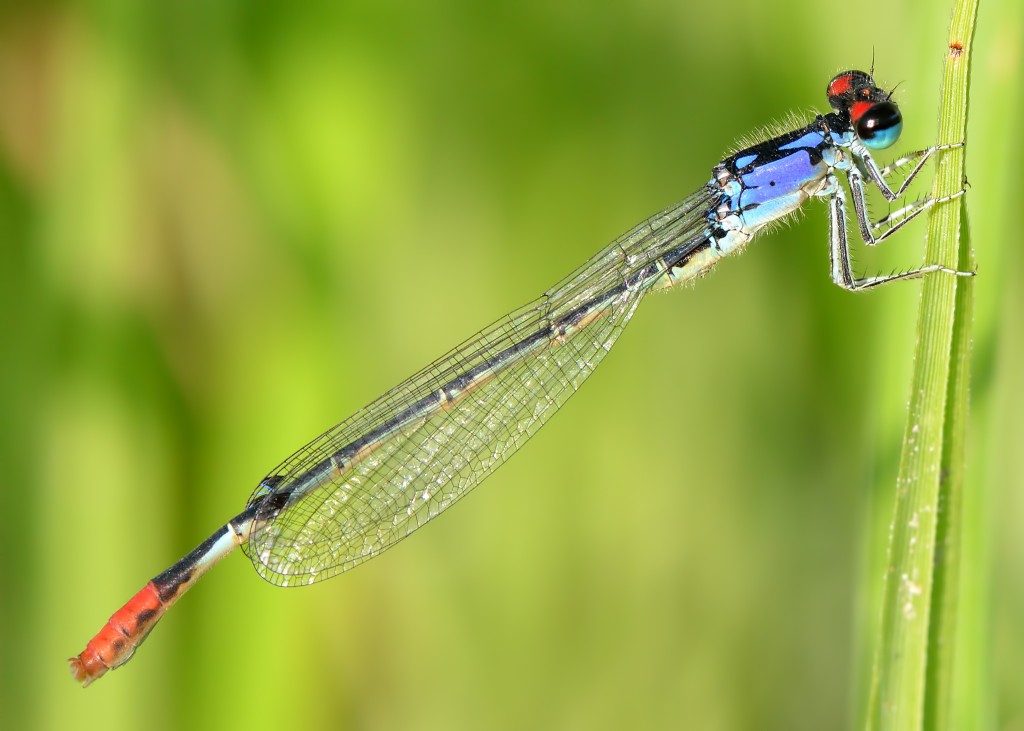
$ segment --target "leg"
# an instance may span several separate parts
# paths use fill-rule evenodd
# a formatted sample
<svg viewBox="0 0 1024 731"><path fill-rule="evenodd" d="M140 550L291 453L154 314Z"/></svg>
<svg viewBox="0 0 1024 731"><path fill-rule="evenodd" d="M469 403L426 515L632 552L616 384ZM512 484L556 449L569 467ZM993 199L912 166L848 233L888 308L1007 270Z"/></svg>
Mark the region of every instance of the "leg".
<svg viewBox="0 0 1024 731"><path fill-rule="evenodd" d="M935 146L926 149L912 152L894 161L884 168L880 168L866 149L858 150L854 154L863 161L866 175L880 190L887 200L893 201L901 197L934 153L965 146L964 142ZM896 170L915 161L915 165L896 190L891 188L885 178Z"/></svg>
<svg viewBox="0 0 1024 731"><path fill-rule="evenodd" d="M871 229L877 230L889 225L880 236L875 237L873 241L867 242L870 246L879 242L890 234L892 230L900 228L909 220L915 217L924 210L932 207L937 204L955 199L965 194L965 188L951 195L937 199L925 198L891 212L876 222L870 222ZM896 219L896 223L889 223Z"/></svg>
<svg viewBox="0 0 1024 731"><path fill-rule="evenodd" d="M831 277L834 283L849 291L858 291L897 281L919 277L926 273L940 271L960 276L973 276L973 272L961 272L938 265L930 265L900 273L862 278L855 277L851 265L845 213L845 192L837 183L834 194L829 199L830 219L829 233L830 247L830 263ZM876 242L887 236L894 230L910 219L905 219L895 227L888 229Z"/></svg>
<svg viewBox="0 0 1024 731"><path fill-rule="evenodd" d="M965 193L967 189L962 189L954 194L937 199L927 198L915 202L890 213L877 222L871 222L868 216L864 183L858 170L852 168L848 173L848 179L853 197L855 212L863 241L870 246L876 245L925 211L938 204L958 198ZM885 227L881 234L877 235L873 232ZM906 186L901 186L900 191Z"/></svg>
<svg viewBox="0 0 1024 731"><path fill-rule="evenodd" d="M919 161L901 185L901 189L897 193L897 198L911 182L915 178L932 154L937 152L966 146L964 141L955 144L936 145L926 149L909 153L895 160L888 165L880 169L881 177L886 178L893 172L918 159Z"/></svg>

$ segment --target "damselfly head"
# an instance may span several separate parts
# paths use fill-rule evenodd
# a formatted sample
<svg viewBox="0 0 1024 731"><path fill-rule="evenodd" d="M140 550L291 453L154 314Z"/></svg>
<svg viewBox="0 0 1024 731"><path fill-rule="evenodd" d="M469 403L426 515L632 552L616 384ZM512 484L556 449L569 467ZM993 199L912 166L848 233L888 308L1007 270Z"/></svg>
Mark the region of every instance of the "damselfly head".
<svg viewBox="0 0 1024 731"><path fill-rule="evenodd" d="M846 114L849 118L853 129L862 142L871 149L884 149L894 144L899 137L902 130L902 116L897 106L891 99L891 94L878 87L870 74L861 71L851 70L837 75L829 82L826 92L831 106L838 112Z"/></svg>

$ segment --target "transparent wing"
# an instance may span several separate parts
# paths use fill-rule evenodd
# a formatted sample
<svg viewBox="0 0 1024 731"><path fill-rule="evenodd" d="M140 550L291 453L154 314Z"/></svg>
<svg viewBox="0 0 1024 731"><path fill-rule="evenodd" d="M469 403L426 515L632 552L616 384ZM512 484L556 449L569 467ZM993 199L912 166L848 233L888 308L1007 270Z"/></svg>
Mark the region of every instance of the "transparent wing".
<svg viewBox="0 0 1024 731"><path fill-rule="evenodd" d="M501 319L290 456L264 480L248 502L257 519L245 549L261 577L281 586L306 584L329 578L377 555L444 511L505 461L536 432L581 385L612 346L649 286L673 263L702 243L710 192L703 189L622 236L541 297Z"/></svg>

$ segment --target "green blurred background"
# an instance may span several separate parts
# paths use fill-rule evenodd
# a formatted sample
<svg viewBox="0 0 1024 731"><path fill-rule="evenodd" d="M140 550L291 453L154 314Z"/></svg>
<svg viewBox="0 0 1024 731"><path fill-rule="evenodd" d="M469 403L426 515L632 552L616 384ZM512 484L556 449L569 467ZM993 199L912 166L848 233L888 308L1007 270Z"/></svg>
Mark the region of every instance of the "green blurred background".
<svg viewBox="0 0 1024 731"><path fill-rule="evenodd" d="M599 3L539 1L141 2L5 3L0 10L0 467L0 725L8 729L347 728L482 729L559 728L835 729L859 724L909 380L919 284L852 297L828 281L825 206L809 207L803 221L769 235L693 289L649 299L583 393L472 499L364 569L306 590L278 590L258 579L241 555L231 557L174 609L130 665L81 691L64 664L140 586L238 512L257 481L285 455L497 317L536 295L625 229L700 185L734 140L792 110L823 110L823 86L836 71L875 64L880 82L894 85L907 122L901 151L931 143L950 6L933 0L870 0L831 9L810 0L737 0L723 7L664 0ZM1023 9L1019 0L984 2L977 32L969 155L969 207L979 264L964 613L964 708L994 728L1024 729L1024 501L1024 408L1020 221ZM922 256L923 225L858 259L860 270L912 267Z"/></svg>

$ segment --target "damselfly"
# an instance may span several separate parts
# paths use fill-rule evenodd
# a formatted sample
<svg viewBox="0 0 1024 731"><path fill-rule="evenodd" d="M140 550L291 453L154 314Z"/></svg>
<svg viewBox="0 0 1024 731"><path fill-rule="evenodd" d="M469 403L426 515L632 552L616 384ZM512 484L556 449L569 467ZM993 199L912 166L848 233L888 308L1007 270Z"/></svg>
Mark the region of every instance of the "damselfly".
<svg viewBox="0 0 1024 731"><path fill-rule="evenodd" d="M761 228L792 213L810 198L824 198L829 204L831 280L844 289L856 291L933 272L965 274L934 264L896 274L859 278L851 271L846 216L847 195L838 178L846 176L861 237L868 245L876 245L930 207L963 194L918 200L873 223L868 217L865 188L874 184L888 201L897 201L933 153L960 145L937 145L902 157L880 168L869 152L890 147L899 137L903 123L898 107L867 72L847 71L829 81L827 95L832 111L803 126L737 152L715 166L709 183L620 237L539 298L504 317L294 453L262 480L243 511L179 562L153 580L117 612L71 663L72 675L86 685L127 661L164 613L205 572L239 545L264 579L281 586L308 584L332 577L383 552L462 498L536 433L596 368L647 293L696 280L726 256L740 252ZM913 165L895 190L887 181L892 171Z"/></svg>

